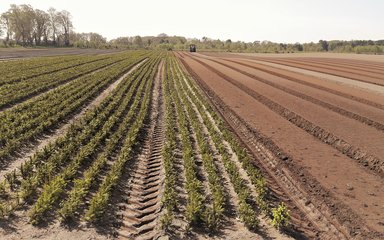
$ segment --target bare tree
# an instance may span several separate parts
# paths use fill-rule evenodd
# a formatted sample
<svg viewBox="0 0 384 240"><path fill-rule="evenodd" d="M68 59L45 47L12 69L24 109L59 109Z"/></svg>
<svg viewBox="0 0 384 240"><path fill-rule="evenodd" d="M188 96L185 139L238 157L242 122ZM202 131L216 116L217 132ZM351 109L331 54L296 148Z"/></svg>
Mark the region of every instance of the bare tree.
<svg viewBox="0 0 384 240"><path fill-rule="evenodd" d="M44 34L47 32L49 21L49 15L45 12L41 10L37 9L35 11L35 32L34 37L35 35L35 41L36 45L41 45L41 40L44 35L45 35L45 43L47 43L47 34Z"/></svg>
<svg viewBox="0 0 384 240"><path fill-rule="evenodd" d="M58 24L57 22L58 16L57 18L58 13L55 8L50 8L48 9L49 21L49 29L52 33L52 37L53 45L56 45L57 33L57 28ZM48 29L46 33L48 36Z"/></svg>
<svg viewBox="0 0 384 240"><path fill-rule="evenodd" d="M64 44L65 46L69 46L69 41L70 37L69 37L72 26L73 27L71 19L72 17L70 13L68 11L64 10L57 14L57 21L59 25L63 31L64 39Z"/></svg>
<svg viewBox="0 0 384 240"><path fill-rule="evenodd" d="M6 33L5 44L9 44L10 38L12 34L11 27L11 16L9 11L3 13L0 18L1 30L2 28L5 32Z"/></svg>

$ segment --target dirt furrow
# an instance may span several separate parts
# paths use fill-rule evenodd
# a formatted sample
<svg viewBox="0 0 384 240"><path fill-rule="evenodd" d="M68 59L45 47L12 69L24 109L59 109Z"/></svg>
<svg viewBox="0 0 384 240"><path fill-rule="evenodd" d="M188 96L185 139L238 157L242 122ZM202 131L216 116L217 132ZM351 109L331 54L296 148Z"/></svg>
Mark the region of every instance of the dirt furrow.
<svg viewBox="0 0 384 240"><path fill-rule="evenodd" d="M227 201L230 206L239 206L239 200L237 195L232 184L231 183L229 175L225 169L224 164L220 155L211 137L208 129L204 122L201 114L206 114L211 123L217 132L222 134L213 118L207 110L206 110L204 104L202 110L199 110L195 103L193 102L191 98L187 95L188 100L196 114L201 125L207 140L214 154L215 158L214 162L220 174L223 185L227 194ZM231 156L231 160L236 163L243 180L246 185L251 191L255 200L257 195L255 187L251 183L251 181L248 175L242 167L237 156L232 149L229 143L224 140L222 143L227 147L228 151ZM279 239L289 239L291 238L281 233L272 227L266 216L259 216L260 226L261 224L262 229L261 231L263 236L273 237ZM256 238L259 237L257 234L251 232L247 229L245 229L241 232L248 237ZM226 224L233 225L239 225L239 222L229 216L227 216ZM187 80L183 77L183 81L184 81L188 87L188 93L194 94L196 96L195 92L192 89Z"/></svg>
<svg viewBox="0 0 384 240"><path fill-rule="evenodd" d="M371 65L361 64L362 63L358 64L349 63L343 60L344 61L333 61L318 59L303 58L299 58L297 59L293 59L297 62L298 61L302 61L312 63L320 64L328 66L335 66L339 67L348 68L356 70L379 74L384 74L384 67L375 67Z"/></svg>
<svg viewBox="0 0 384 240"><path fill-rule="evenodd" d="M126 202L120 203L119 208L122 211L116 215L122 220L119 224L121 226L117 231L119 238L153 239L159 236L160 232L158 228L158 218L162 208L161 201L163 191L164 175L163 162L161 153L165 137L164 129L164 117L165 109L162 90L163 62L161 62L159 68L155 81L152 98L151 111L145 133L142 146L138 157L136 166L132 173L133 176L129 185L130 190L126 192Z"/></svg>
<svg viewBox="0 0 384 240"><path fill-rule="evenodd" d="M291 66L299 68L306 69L319 72L326 73L337 76L344 77L364 82L374 84L381 86L384 86L384 80L378 76L373 76L365 74L360 72L354 71L349 71L341 69L338 69L321 66L316 66L308 64L302 63L293 63L289 61L285 60L264 59L266 58L260 59L259 58L256 60L261 60L267 62L275 63L287 66Z"/></svg>
<svg viewBox="0 0 384 240"><path fill-rule="evenodd" d="M7 161L8 165L3 165L2 168L3 168L0 172L0 179L3 179L6 174L10 173L19 167L22 163L26 161L36 153L36 152L41 150L49 144L57 140L59 137L64 136L70 126L81 118L86 112L100 104L118 85L121 81L134 71L146 61L145 59L138 63L122 76L113 83L106 89L77 113L71 119L64 123L55 130L51 134L40 137L38 141L23 152L21 153L19 157L11 161Z"/></svg>
<svg viewBox="0 0 384 240"><path fill-rule="evenodd" d="M288 72L285 74L279 73L280 69L273 67L269 67L274 70L269 70L263 67L259 67L254 64L250 64L242 62L238 60L236 61L237 60L223 59L229 62L235 63L243 66L252 68L272 75L283 78L290 81L297 83L320 90L339 96L352 100L371 106L379 109L384 110L384 105L355 95L350 94L346 92L339 91L333 88L326 87L307 81L302 80L296 77L289 76L290 73Z"/></svg>
<svg viewBox="0 0 384 240"><path fill-rule="evenodd" d="M256 140L252 133L244 126L246 126L244 121L240 120L233 111L229 109L211 89L200 78L188 65L184 64L189 73L195 78L217 110L231 127L236 130L235 132L242 141L256 157L255 159L261 163L264 170L272 178L273 182L278 183L286 195L287 195L294 201L293 204L299 208L305 215L305 219L299 219L303 222L311 221L311 224L303 227L298 224L301 228L300 230L313 237L317 235L317 232L321 232L325 230L329 231L329 229L323 227L328 225L328 221L321 218L322 214L315 208L317 207L308 204L307 207L304 203L308 201L298 187L301 184L293 184L285 178L285 171L279 171L280 164L278 163L274 153L268 151L268 149L263 146L263 144ZM332 234L339 235L337 228L333 227L335 232Z"/></svg>
<svg viewBox="0 0 384 240"><path fill-rule="evenodd" d="M321 141L333 147L350 158L356 161L368 169L384 177L384 161L378 157L373 155L358 147L352 145L343 139L337 136L325 129L311 122L292 111L262 95L245 85L226 75L198 59L194 58L193 59L208 69L232 84L240 89L279 115L303 130L317 138Z"/></svg>
<svg viewBox="0 0 384 240"><path fill-rule="evenodd" d="M254 115L248 110L239 110L236 103L227 106L228 102L225 92L224 87L212 88L212 84L217 87L222 83L212 83L213 74L204 72L203 67L199 67L188 59L181 59L187 69L194 77L210 99L249 149L256 157L263 172L267 174L268 182L277 182L283 191L276 191L279 196L288 196L293 200L287 204L297 206L294 211L299 211L297 222L301 230L311 237L310 232L314 233L319 232L320 236L331 236L335 239L335 234L348 237L375 238L382 235L368 226L375 226L376 229L381 228L376 225L379 218L367 219L366 208L361 208L356 201L348 197L342 196L343 192L351 194L350 191L342 190L345 183L351 182L353 175L342 175L343 178L334 182L329 182L333 177L328 180L324 177L322 169L318 169L316 157L324 158L319 154L307 152L305 162L300 159L300 155L288 148L286 153L273 142L269 130L268 135L264 135L265 129L261 132L252 127L254 120L248 119ZM332 157L338 170L334 171L333 167L322 164L324 169L331 169L331 172L327 172L328 178L334 172L344 172L343 164L348 164L348 159ZM230 86L232 98L240 97L242 102L247 106L249 97L240 96L237 90ZM350 166L348 172L352 174L359 172L358 168ZM234 124L228 116L233 114L239 123ZM288 145L280 140L278 144L283 146L285 150ZM295 145L295 152L307 145L303 146ZM316 150L322 152L327 147L323 146ZM280 124L273 129L286 128ZM361 215L357 215L351 208L352 207ZM203 71L206 78L201 79ZM276 121L266 116L269 121ZM368 177L369 181L377 178ZM365 191L361 197L366 198ZM246 116L247 123L242 119ZM260 117L264 112L260 110ZM312 148L312 145L308 145L308 149ZM261 155L265 149L269 150ZM372 195L372 200L377 198ZM243 133L240 131L243 125ZM257 144L261 144L258 150ZM270 161L275 158L276 162ZM288 154L293 154L293 158ZM340 177L340 173L335 175ZM311 167L317 168L311 170ZM371 190L366 189L369 193Z"/></svg>
<svg viewBox="0 0 384 240"><path fill-rule="evenodd" d="M384 131L384 124L380 123L368 118L347 110L334 105L323 101L308 95L272 82L266 79L250 73L228 64L223 63L217 60L211 59L212 61L229 68L242 74L252 78L256 80L292 95L313 103L320 106L330 110L348 118L356 120L367 125L377 129L377 130Z"/></svg>

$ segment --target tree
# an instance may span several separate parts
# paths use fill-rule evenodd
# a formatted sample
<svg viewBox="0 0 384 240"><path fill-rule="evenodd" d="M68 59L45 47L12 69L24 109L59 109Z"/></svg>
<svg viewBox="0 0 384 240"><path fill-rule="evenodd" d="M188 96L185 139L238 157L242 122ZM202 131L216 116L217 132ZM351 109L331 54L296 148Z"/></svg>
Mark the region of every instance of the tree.
<svg viewBox="0 0 384 240"><path fill-rule="evenodd" d="M49 14L41 10L37 9L35 11L35 24L36 28L35 35L35 41L36 45L41 45L41 40L44 35L45 44L46 43L47 43L48 38L47 34L50 18Z"/></svg>
<svg viewBox="0 0 384 240"><path fill-rule="evenodd" d="M5 12L6 13L1 14L0 19L0 28L4 30L2 31L6 33L5 43L6 45L9 44L10 38L12 34L11 27L11 16L9 11Z"/></svg>
<svg viewBox="0 0 384 240"><path fill-rule="evenodd" d="M71 19L72 18L70 13L68 11L64 10L60 12L58 12L57 17L57 22L61 28L63 32L64 40L64 44L65 46L69 46L69 39L70 39L69 35L72 27L73 27Z"/></svg>
<svg viewBox="0 0 384 240"><path fill-rule="evenodd" d="M50 29L52 33L52 37L53 45L56 45L57 35L58 18L57 16L58 14L56 10L57 9L51 8L48 9L49 21L49 29Z"/></svg>
<svg viewBox="0 0 384 240"><path fill-rule="evenodd" d="M12 3L9 13L10 26L11 30L15 35L16 42L20 43L20 41L23 45L32 44L33 42L33 34L35 26L34 17L35 19L35 13L33 9L30 5L25 5L25 4L18 6Z"/></svg>
<svg viewBox="0 0 384 240"><path fill-rule="evenodd" d="M303 45L299 43L295 43L294 45L294 49L297 51L303 51Z"/></svg>
<svg viewBox="0 0 384 240"><path fill-rule="evenodd" d="M143 41L141 37L139 36L135 36L133 42L133 44L137 46L138 48L142 48L143 46Z"/></svg>
<svg viewBox="0 0 384 240"><path fill-rule="evenodd" d="M319 43L322 50L323 51L328 51L328 42L324 40L320 40Z"/></svg>

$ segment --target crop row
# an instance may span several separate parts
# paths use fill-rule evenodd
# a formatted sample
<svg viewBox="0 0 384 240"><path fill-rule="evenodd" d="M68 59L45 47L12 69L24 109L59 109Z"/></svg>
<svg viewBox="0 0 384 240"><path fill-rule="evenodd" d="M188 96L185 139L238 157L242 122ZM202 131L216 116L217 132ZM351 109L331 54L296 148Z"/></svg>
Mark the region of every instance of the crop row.
<svg viewBox="0 0 384 240"><path fill-rule="evenodd" d="M141 52L134 53L127 59L120 62L108 68L90 75L83 76L73 81L69 84L59 87L48 93L38 97L36 100L23 103L9 110L0 113L0 159L4 160L12 156L16 151L27 143L34 140L40 135L56 127L61 122L83 107L88 102L99 94L103 90L145 57Z"/></svg>
<svg viewBox="0 0 384 240"><path fill-rule="evenodd" d="M151 70L157 64L156 60L152 59L145 63L136 71L122 81L116 90L112 93L96 108L85 115L79 123L72 125L66 135L36 154L30 161L23 165L16 177L21 179L13 182L13 186L9 188L12 197L8 197L3 199L14 199L9 205L14 208L24 201L28 201L38 194L38 198L30 212L31 221L35 223L40 222L44 217L45 213L57 206L59 200L62 199L59 212L63 220L72 218L83 203L83 198L89 194L90 188L98 174L104 169L110 169L103 182L110 183L111 175L113 180L117 182L116 173L117 169L121 170L121 162L129 157L126 151L128 141L130 146L136 141L133 134L137 134L137 130L141 125L136 122L142 117L134 119L135 115L147 110L148 95L151 85ZM108 166L117 153L117 159L110 168ZM73 181L73 188L66 195L66 191ZM8 214L10 209L5 209L3 204L3 211ZM102 195L106 196L109 192L104 191ZM102 183L99 189L105 189ZM119 149L122 142L124 147ZM121 156L124 151L124 160ZM9 181L6 185L10 186ZM113 188L105 188L110 190Z"/></svg>
<svg viewBox="0 0 384 240"><path fill-rule="evenodd" d="M43 74L52 70L56 70L56 66L58 66L64 63L78 60L79 59L91 59L86 56L78 55L72 55L70 56L41 57L37 58L25 59L10 61L6 62L2 62L0 66L0 72L3 74L0 78L0 85L8 82L8 79L26 79L36 75ZM93 57L93 59L97 59L97 57Z"/></svg>
<svg viewBox="0 0 384 240"><path fill-rule="evenodd" d="M248 228L252 229L256 229L259 223L257 218L258 214L252 207L251 201L252 197L250 192L248 188L245 184L238 167L232 159L234 157L233 154L225 144L223 140L220 135L220 131L217 131L212 120L208 119L207 114L203 111L198 111L197 106L194 110L190 110L193 115L199 114L202 118L201 123L206 126L213 143L221 157L221 159L228 174L233 187L238 196L239 201L238 212L240 218L245 224ZM184 99L190 103L188 104L196 104L193 102L199 102L195 95L191 92L187 92L187 87L185 81L186 77L183 72L179 68L177 73L178 77L177 87L184 93ZM195 105L199 104L200 109L204 109L200 102Z"/></svg>
<svg viewBox="0 0 384 240"><path fill-rule="evenodd" d="M211 135L220 153L223 157L223 160L228 171L232 176L232 172L236 175L230 177L233 178L235 190L240 193L240 210L243 210L245 215L244 218L248 219L249 223L245 222L249 227L256 226L257 221L252 215L249 207L242 207L250 198L249 193L246 193L245 187L238 178L238 172L237 167L233 162L229 161L233 152L237 159L241 162L241 166L246 172L252 184L254 185L257 195L255 199L259 209L263 211L268 216L272 218L272 224L279 227L288 225L289 219L289 212L284 203L274 208L272 203L267 202L267 195L268 189L265 179L252 161L246 150L239 143L237 139L225 126L223 121L209 103L191 78L185 74L178 64L180 76L185 81L181 81L183 87L187 92L188 97L197 105L197 109L202 109L201 114L203 116L204 122L207 125ZM256 223L253 226L252 222Z"/></svg>
<svg viewBox="0 0 384 240"><path fill-rule="evenodd" d="M71 64L63 70L41 75L33 78L0 86L0 94L2 97L0 101L0 109L12 105L56 87L75 79L98 70L100 70L111 65L124 60L130 56L124 55L121 56L117 55L115 57L89 61L79 60L80 64Z"/></svg>
<svg viewBox="0 0 384 240"><path fill-rule="evenodd" d="M216 154L215 150L215 146L210 141L210 136L207 130L205 125L201 123L200 119L197 117L201 114L196 113L196 110L192 106L193 103L188 100L185 92L182 88L180 84L180 74L175 67L176 67L176 63L174 62L171 69L173 75L174 85L175 89L178 89L178 94L181 101L190 119L191 124L194 132L196 136L196 139L203 164L203 166L207 174L208 181L212 196L212 206L206 209L206 212L204 217L208 228L212 229L216 229L219 225L222 220L223 216L224 206L224 197L223 188L221 183L220 174L217 165L213 162L215 161L214 156Z"/></svg>
<svg viewBox="0 0 384 240"><path fill-rule="evenodd" d="M7 85L12 85L16 83L28 81L42 75L58 72L62 70L68 69L86 64L110 58L105 56L78 56L77 58L67 59L67 61L61 61L57 63L53 64L46 63L49 65L34 68L26 69L15 69L11 72L3 75L0 79L0 86ZM19 62L14 62L15 65Z"/></svg>
<svg viewBox="0 0 384 240"><path fill-rule="evenodd" d="M172 173L175 169L174 165L177 148L181 148L183 155L186 180L185 186L188 196L186 211L186 219L191 224L201 221L210 229L218 229L223 219L223 212L225 207L222 181L220 177L220 172L217 160L221 162L237 195L238 202L237 211L239 217L248 229L257 229L259 225L259 212L264 211L266 215L273 217L272 223L279 227L286 224L289 216L285 205L280 205L277 209L269 207L266 198L267 188L265 180L259 171L252 162L245 149L241 147L236 138L226 128L224 123L204 97L191 79L184 72L177 61L171 57L167 57L165 91L167 110L173 113L167 113L167 140L163 153L165 158L166 181L163 202L166 207L166 212L162 219L163 227L169 227L172 223L173 213L176 207L175 177ZM203 169L206 173L211 195L208 199L202 196L201 187L203 183L197 179L196 157L199 153L203 163ZM246 182L240 168L244 169L256 191L256 198ZM181 147L177 143L175 125L179 129L181 140ZM193 149L190 140L194 136L198 149ZM207 205L207 201L212 203Z"/></svg>
<svg viewBox="0 0 384 240"><path fill-rule="evenodd" d="M180 134L180 145L182 153L182 158L184 167L185 181L185 188L187 193L186 218L189 225L195 225L202 221L205 207L204 204L203 185L202 181L198 177L198 172L196 164L197 154L193 148L193 141L191 125L187 115L174 87L173 82L173 75L171 69L171 64L169 60L166 63L165 96L169 96L167 103L172 102L174 103L176 116L176 125ZM165 206L170 203L165 202Z"/></svg>

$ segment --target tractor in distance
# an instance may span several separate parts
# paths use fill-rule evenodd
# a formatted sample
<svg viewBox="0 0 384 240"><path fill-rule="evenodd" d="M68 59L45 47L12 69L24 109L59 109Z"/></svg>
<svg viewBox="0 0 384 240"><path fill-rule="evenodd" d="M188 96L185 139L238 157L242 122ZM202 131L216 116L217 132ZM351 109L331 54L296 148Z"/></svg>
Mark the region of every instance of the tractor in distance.
<svg viewBox="0 0 384 240"><path fill-rule="evenodd" d="M196 45L194 44L190 44L190 52L196 52Z"/></svg>

